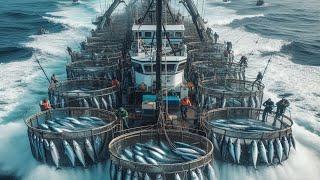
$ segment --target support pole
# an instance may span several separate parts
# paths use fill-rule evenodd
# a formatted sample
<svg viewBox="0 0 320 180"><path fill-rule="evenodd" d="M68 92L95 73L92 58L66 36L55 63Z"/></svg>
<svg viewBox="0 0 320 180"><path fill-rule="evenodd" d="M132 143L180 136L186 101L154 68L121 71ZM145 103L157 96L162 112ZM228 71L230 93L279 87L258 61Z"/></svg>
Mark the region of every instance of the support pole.
<svg viewBox="0 0 320 180"><path fill-rule="evenodd" d="M161 67L162 49L162 0L156 0L156 44L157 48L156 53L156 83L157 101L157 111L158 109L157 115L157 119L156 119L157 121L159 117L161 112L159 111L160 107L162 104L162 97L161 78L161 71L162 65Z"/></svg>

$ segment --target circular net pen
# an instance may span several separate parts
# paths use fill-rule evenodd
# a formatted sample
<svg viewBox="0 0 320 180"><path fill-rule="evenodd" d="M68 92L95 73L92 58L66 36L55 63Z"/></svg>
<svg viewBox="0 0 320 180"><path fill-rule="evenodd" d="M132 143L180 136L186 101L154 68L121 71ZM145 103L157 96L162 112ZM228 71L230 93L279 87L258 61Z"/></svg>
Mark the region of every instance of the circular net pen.
<svg viewBox="0 0 320 180"><path fill-rule="evenodd" d="M169 129L164 131L162 130L150 129L152 130L142 130L136 131L119 136L112 140L109 145L110 157L112 164L116 165L117 168L122 167L122 170L126 170L130 169L133 173L133 171L143 174L147 174L151 179L155 179L156 175L160 175L165 179L173 179L176 172L182 177L187 174L191 171L198 169L202 170L208 164L213 160L213 146L211 142L206 138L200 135L192 133L188 131L180 129ZM161 142L165 143L168 142L167 138L169 138L171 142L179 141L180 142L192 145L205 151L205 154L193 160L176 163L168 163L170 162L153 164L137 162L132 159L130 160L126 158L121 154L125 148L135 146L135 144L144 143L151 140L155 142ZM146 152L143 156L144 158L148 156ZM156 145L152 145L152 147L159 147ZM168 154L166 157L172 156Z"/></svg>
<svg viewBox="0 0 320 180"><path fill-rule="evenodd" d="M109 158L108 144L113 138L113 132L121 130L121 126L116 117L112 112L105 110L89 108L63 108L61 109L57 109L45 111L39 113L31 116L25 122L28 128L28 134L31 151L35 159L43 163L58 167L63 166L88 166L99 162ZM88 124L90 122L96 123L98 118L100 121L98 126L81 126L81 127L67 119L78 119L79 122ZM93 121L81 121L86 118L95 118L95 120L91 119ZM70 155L71 153L75 159L71 160ZM57 129L63 132L53 131ZM64 124L70 126L61 126Z"/></svg>
<svg viewBox="0 0 320 180"><path fill-rule="evenodd" d="M112 51L118 51L123 49L122 44L117 44L119 43L115 44L107 45L102 45L91 43L88 45L87 44L83 50L91 53L100 53Z"/></svg>
<svg viewBox="0 0 320 180"><path fill-rule="evenodd" d="M122 50L114 49L107 51L102 51L98 53L88 52L80 52L72 51L70 54L72 62L83 61L95 60L99 60L102 61L111 59L116 58L122 58L123 56Z"/></svg>
<svg viewBox="0 0 320 180"><path fill-rule="evenodd" d="M290 149L295 148L295 141L292 132L293 121L289 117L284 115L276 117L275 112L267 113L264 114L262 109L250 108L223 108L212 110L202 115L201 120L202 127L214 145L214 149L215 157L220 160L240 164L257 166L257 164L268 165L280 163L288 158ZM258 155L256 157L252 155Z"/></svg>
<svg viewBox="0 0 320 180"><path fill-rule="evenodd" d="M225 62L205 61L200 61L198 62L193 62L191 66L191 68L189 72L189 79L196 78L203 80L210 78L213 79L211 78L218 79L216 78L223 79L234 79L245 80L245 69L244 67L240 67L238 64L234 63ZM195 82L197 81L192 81Z"/></svg>
<svg viewBox="0 0 320 180"><path fill-rule="evenodd" d="M188 43L189 55L189 59L193 60L192 61L192 62L201 61L206 61L210 60L215 61L229 62L233 62L234 61L234 57L232 53L228 53L228 52L226 49L224 44L219 43L215 44L211 44L210 46L204 46L200 43Z"/></svg>
<svg viewBox="0 0 320 180"><path fill-rule="evenodd" d="M118 106L120 101L118 96L119 88L118 86L112 86L111 81L103 80L93 79L91 80L72 80L51 84L48 89L49 98L54 108L75 107L94 107L94 108L110 110L114 109Z"/></svg>
<svg viewBox="0 0 320 180"><path fill-rule="evenodd" d="M260 108L263 95L264 85L260 82L254 82L235 79L214 79L212 80L206 80L199 82L197 87L198 95L198 100L200 108L205 111L217 108L232 107L251 107Z"/></svg>
<svg viewBox="0 0 320 180"><path fill-rule="evenodd" d="M71 63L66 66L67 76L68 79L101 79L112 80L113 78L120 79L120 71L118 63L115 63L120 61L120 59L116 58L112 58L111 60L107 61L80 61Z"/></svg>

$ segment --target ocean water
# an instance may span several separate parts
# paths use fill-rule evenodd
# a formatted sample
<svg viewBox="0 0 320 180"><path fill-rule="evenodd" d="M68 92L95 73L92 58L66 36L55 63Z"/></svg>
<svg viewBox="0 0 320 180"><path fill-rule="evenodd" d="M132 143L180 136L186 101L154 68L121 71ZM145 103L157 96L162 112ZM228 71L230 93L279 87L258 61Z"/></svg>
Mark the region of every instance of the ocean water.
<svg viewBox="0 0 320 180"><path fill-rule="evenodd" d="M255 7L255 0L233 0L225 4L221 0L206 0L203 13L208 21L207 25L219 34L221 39L233 42L234 51L237 61L243 55L249 56L249 66L246 72L249 78L254 78L259 71L263 71L271 55L271 61L266 71L263 82L266 86L264 98L271 98L275 101L279 100L281 96L286 96L291 103L288 113L293 119L295 123L293 129L298 146L296 151L291 151L290 158L281 165L270 167L261 166L257 172L250 167L236 166L214 161L214 167L218 179L306 179L311 180L320 178L320 110L320 4L319 0L307 0L303 1L293 0L265 0L266 4L260 7ZM54 72L59 80L66 79L65 64L70 61L66 51L67 45L77 50L80 44L94 27L91 23L91 19L101 12L111 1L95 0L82 0L78 3L74 3L70 0L0 0L0 133L0 179L106 179L108 163L102 164L85 169L68 168L58 171L53 168L40 164L32 158L27 137L26 128L23 120L30 115L39 111L38 102L43 98L47 97L47 90L48 82L35 60L39 60L49 76ZM46 29L51 33L43 35L37 35L37 30L42 27ZM195 1L202 14L202 1ZM181 12L186 13L183 7L179 7ZM171 0L173 4L178 5L178 1Z"/></svg>

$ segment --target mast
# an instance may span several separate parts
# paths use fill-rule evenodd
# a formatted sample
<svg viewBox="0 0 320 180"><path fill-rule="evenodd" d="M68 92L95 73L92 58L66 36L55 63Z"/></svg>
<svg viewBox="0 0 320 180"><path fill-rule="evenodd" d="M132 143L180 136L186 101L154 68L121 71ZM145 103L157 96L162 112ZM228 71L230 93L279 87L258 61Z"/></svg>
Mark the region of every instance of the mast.
<svg viewBox="0 0 320 180"><path fill-rule="evenodd" d="M161 69L162 47L162 0L156 0L156 83L157 101L157 111L158 109L157 116L157 122L159 117L161 112L160 112L159 108L162 104L162 97L161 78Z"/></svg>

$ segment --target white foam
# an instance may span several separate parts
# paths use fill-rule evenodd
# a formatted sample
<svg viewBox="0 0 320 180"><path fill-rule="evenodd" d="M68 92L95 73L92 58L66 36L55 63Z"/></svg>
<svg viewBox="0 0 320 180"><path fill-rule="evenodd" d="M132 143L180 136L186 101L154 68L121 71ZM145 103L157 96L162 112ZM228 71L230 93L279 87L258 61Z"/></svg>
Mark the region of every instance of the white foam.
<svg viewBox="0 0 320 180"><path fill-rule="evenodd" d="M224 7L220 6L206 6L206 17L210 17L209 20L209 25L227 25L231 23L235 20L239 20L247 18L262 17L265 15L263 14L244 15L241 15L237 14L235 10L228 9Z"/></svg>

